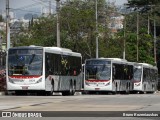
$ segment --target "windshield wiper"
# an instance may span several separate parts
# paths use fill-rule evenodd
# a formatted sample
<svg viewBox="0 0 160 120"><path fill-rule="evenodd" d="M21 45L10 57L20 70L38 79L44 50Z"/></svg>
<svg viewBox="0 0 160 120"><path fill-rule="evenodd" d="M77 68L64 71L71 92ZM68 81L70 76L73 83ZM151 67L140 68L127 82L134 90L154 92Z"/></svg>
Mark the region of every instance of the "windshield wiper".
<svg viewBox="0 0 160 120"><path fill-rule="evenodd" d="M33 61L35 56L35 54L32 54L32 58L31 58L29 63L30 65Z"/></svg>

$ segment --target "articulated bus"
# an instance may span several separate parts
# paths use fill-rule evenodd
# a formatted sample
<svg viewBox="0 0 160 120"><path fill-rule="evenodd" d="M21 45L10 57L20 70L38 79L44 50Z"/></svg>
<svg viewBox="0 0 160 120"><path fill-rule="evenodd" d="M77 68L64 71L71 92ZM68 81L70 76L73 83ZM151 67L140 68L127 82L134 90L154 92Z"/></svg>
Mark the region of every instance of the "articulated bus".
<svg viewBox="0 0 160 120"><path fill-rule="evenodd" d="M126 61L128 60L125 60L117 58L99 58L97 59L88 59L85 61L84 80L84 90L89 93L90 92L112 92L110 93L122 92L129 93L127 92L132 91L132 87L133 69L133 63L129 62Z"/></svg>
<svg viewBox="0 0 160 120"><path fill-rule="evenodd" d="M74 95L75 91L81 90L82 84L82 57L80 53L72 52L71 50L63 48L53 47L47 47L33 46L34 45L30 46L14 47L9 49L7 55L6 70L7 90L10 91L14 91L16 95L17 94L25 94L29 92L45 93L53 95L53 92L62 92L62 95Z"/></svg>
<svg viewBox="0 0 160 120"><path fill-rule="evenodd" d="M134 66L133 84L133 92L138 92L142 93L146 92L150 92L155 93L153 92L157 90L158 78L158 71L157 67L146 63L135 63Z"/></svg>

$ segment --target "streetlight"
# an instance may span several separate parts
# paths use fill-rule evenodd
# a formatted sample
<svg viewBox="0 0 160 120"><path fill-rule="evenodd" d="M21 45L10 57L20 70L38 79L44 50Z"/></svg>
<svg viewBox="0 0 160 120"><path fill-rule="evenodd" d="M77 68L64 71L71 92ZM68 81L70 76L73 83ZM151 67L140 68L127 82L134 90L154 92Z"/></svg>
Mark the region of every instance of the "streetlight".
<svg viewBox="0 0 160 120"><path fill-rule="evenodd" d="M97 0L96 1L96 6L95 4L96 14L96 58L98 58L98 28L97 15Z"/></svg>
<svg viewBox="0 0 160 120"><path fill-rule="evenodd" d="M157 64L157 60L155 59L157 59L156 54L156 21L154 16L154 58L155 64Z"/></svg>
<svg viewBox="0 0 160 120"><path fill-rule="evenodd" d="M7 42L6 47L7 51L10 47L10 32L9 19L10 21L9 14L9 0L6 0L6 32L7 36L6 39L7 37L6 42Z"/></svg>
<svg viewBox="0 0 160 120"><path fill-rule="evenodd" d="M61 0L56 0L56 4L57 18L57 47L60 47L60 30L59 17L60 3L59 1Z"/></svg>
<svg viewBox="0 0 160 120"><path fill-rule="evenodd" d="M126 15L124 15L124 46L123 55L123 59L125 59L125 55L126 47Z"/></svg>
<svg viewBox="0 0 160 120"><path fill-rule="evenodd" d="M137 61L139 61L139 14L137 10Z"/></svg>
<svg viewBox="0 0 160 120"><path fill-rule="evenodd" d="M125 59L126 53L126 15L127 13L126 12L127 8L125 6L125 12L123 13L124 17L123 28L124 26L124 39L123 48L124 46L123 51L123 59Z"/></svg>

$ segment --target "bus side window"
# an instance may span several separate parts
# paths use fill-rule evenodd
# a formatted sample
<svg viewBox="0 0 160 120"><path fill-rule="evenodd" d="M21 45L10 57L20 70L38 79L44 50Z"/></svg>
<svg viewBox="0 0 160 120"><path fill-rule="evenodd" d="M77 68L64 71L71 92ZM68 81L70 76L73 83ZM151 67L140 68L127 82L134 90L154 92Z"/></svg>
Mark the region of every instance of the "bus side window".
<svg viewBox="0 0 160 120"><path fill-rule="evenodd" d="M46 69L48 74L51 74L52 72L51 63L49 59L49 55L47 55L47 59L45 60L47 60Z"/></svg>
<svg viewBox="0 0 160 120"><path fill-rule="evenodd" d="M113 68L113 74L112 72L113 76L113 81L115 78L116 73L115 66L113 66L112 70Z"/></svg>

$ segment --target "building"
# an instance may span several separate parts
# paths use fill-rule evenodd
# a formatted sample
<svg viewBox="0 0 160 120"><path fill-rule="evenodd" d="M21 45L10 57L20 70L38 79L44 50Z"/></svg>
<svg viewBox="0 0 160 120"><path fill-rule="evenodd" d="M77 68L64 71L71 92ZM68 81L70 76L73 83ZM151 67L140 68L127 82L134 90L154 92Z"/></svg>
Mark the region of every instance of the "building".
<svg viewBox="0 0 160 120"><path fill-rule="evenodd" d="M110 24L109 22L109 27L113 33L117 32L117 30L122 29L123 29L123 26L124 16L120 15L122 16L115 16L110 18L111 20Z"/></svg>

